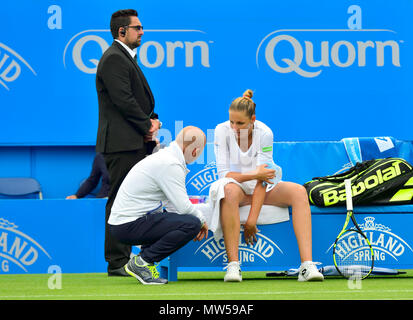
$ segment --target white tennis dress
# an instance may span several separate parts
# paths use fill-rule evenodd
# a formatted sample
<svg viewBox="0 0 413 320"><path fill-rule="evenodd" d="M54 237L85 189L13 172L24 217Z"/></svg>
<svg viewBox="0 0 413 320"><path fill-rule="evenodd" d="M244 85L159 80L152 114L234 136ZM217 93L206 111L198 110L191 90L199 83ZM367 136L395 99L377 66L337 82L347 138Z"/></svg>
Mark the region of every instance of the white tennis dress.
<svg viewBox="0 0 413 320"><path fill-rule="evenodd" d="M227 121L218 125L215 130L214 147L217 171L219 179L212 184L210 189L208 202L198 207L204 214L211 231L213 232L216 240L222 238L223 234L220 219L220 202L225 196L224 186L229 183L234 183L240 186L246 194L252 194L256 186L257 180L252 180L240 183L232 178L224 178L228 172L236 172L245 173L254 170L261 164L273 164L273 134L270 128L260 121L256 120L254 124L252 144L246 152L242 152L237 142L236 135L230 126L230 122ZM271 224L290 220L288 208L269 205L263 205L257 221L257 225ZM240 224L247 222L251 205L240 207ZM273 185L267 186L267 192L271 189Z"/></svg>
<svg viewBox="0 0 413 320"><path fill-rule="evenodd" d="M215 130L214 144L214 148L216 160L217 171L219 178L224 178L228 172L237 172L244 173L252 171L262 164L273 164L273 133L271 129L262 122L257 120L254 123L254 127L252 133L252 143L249 149L244 153L238 144L236 135L230 125L229 119L228 121L218 124ZM252 180L241 183L242 188L246 194L252 194L256 186L257 180ZM249 141L248 139L242 139L242 131L241 133L241 140ZM245 138L248 130L245 130Z"/></svg>

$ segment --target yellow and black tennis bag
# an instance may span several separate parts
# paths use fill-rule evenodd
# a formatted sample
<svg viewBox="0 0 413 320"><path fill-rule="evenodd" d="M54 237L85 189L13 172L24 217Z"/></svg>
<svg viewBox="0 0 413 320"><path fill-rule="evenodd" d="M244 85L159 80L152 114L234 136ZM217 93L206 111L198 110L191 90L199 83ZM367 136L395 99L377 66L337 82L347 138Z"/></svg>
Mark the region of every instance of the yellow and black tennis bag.
<svg viewBox="0 0 413 320"><path fill-rule="evenodd" d="M406 160L399 158L386 158L369 160L358 163L348 170L342 173L334 175L322 177L317 177L310 181L304 184L308 194L310 203L320 207L345 206L346 197L344 183L344 179L351 179L353 200L355 205L388 205L413 204L413 171L412 167Z"/></svg>

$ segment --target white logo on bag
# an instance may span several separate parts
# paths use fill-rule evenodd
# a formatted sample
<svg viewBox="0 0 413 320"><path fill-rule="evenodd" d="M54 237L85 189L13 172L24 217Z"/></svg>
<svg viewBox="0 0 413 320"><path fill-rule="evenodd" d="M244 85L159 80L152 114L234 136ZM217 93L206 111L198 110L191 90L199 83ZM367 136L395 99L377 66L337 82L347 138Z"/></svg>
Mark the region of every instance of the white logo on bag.
<svg viewBox="0 0 413 320"><path fill-rule="evenodd" d="M346 68L352 66L356 63L358 67L362 67L366 66L366 50L375 50L375 65L379 67L384 66L385 62L385 47L391 48L391 62L393 66L400 67L400 52L399 43L392 39L384 41L371 41L373 40L351 42L347 40L343 40L332 42L328 40L324 40L320 42L306 40L303 44L295 37L290 34L299 33L321 33L325 34L342 32L355 34L365 32L379 32L382 34L394 36L395 32L391 30L377 29L350 30L340 29L328 29L324 30L320 29L311 30L301 29L292 29L288 30L277 30L270 33L263 38L258 47L256 53L256 64L259 69L259 56L262 47L264 51L264 58L268 66L273 70L279 73L289 73L294 72L303 77L308 78L316 77L324 70L320 68L331 68L330 61L336 66L342 68ZM292 55L283 57L278 51L280 43L288 44L293 53ZM319 49L316 54L314 48L321 48L321 57L320 61L315 61L314 56L317 56ZM345 51L347 54L345 59L339 56L339 51ZM311 70L304 70L309 67ZM276 61L282 61L281 64Z"/></svg>
<svg viewBox="0 0 413 320"><path fill-rule="evenodd" d="M4 272L9 272L9 262L13 263L26 272L28 272L27 267L33 265L38 259L39 255L39 251L43 252L50 260L52 258L43 247L28 235L20 231L15 224L0 217L0 270Z"/></svg>
<svg viewBox="0 0 413 320"><path fill-rule="evenodd" d="M201 66L210 68L209 55L209 46L208 42L200 40L194 41L157 41L149 40L142 43L138 49L138 57L141 64L146 67L151 68L157 68L166 65L166 67L176 67L177 61L184 62L184 66L187 68L193 67L196 63L193 57L199 57L199 62ZM71 38L65 47L63 54L63 62L65 69L67 66L66 56L71 53L74 65L81 71L88 74L92 74L96 73L98 63L101 56L109 47L109 43L106 39L110 37L110 30L85 30L77 34ZM165 34L174 33L182 35L198 35L203 36L205 32L198 30L145 30L145 33L158 34ZM97 46L98 50L93 52L93 57L88 59L84 56L88 54L86 48L92 48Z"/></svg>
<svg viewBox="0 0 413 320"><path fill-rule="evenodd" d="M37 75L34 70L25 59L14 50L2 43L0 43L0 85L4 87L8 92L10 89L8 84L13 82L17 80L21 74L23 65L27 67L36 77Z"/></svg>

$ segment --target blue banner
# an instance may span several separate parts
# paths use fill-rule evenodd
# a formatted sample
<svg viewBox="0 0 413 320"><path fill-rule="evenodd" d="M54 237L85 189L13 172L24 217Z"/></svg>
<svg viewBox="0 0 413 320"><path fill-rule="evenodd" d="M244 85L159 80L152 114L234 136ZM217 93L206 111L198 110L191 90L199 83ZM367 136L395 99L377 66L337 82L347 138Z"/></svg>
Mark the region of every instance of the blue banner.
<svg viewBox="0 0 413 320"><path fill-rule="evenodd" d="M413 257L411 234L402 226L412 220L412 215L404 213L400 214L394 213L389 209L388 214L364 213L362 209L356 208L358 222L371 243L374 253L374 266L398 269L410 269ZM261 270L272 271L287 270L291 268L298 268L300 264L300 257L291 221L277 224L258 226L257 242L252 245L246 245L241 231L239 245L239 258L242 270ZM190 242L183 248L171 255L170 259L162 263L168 270L163 270L164 276L168 276L172 281L176 281L178 267L182 270L194 270L194 268L221 270L228 262L223 239L217 241L213 236L200 243L196 242ZM335 240L342 227L345 217L345 210L338 214L320 213L324 210L312 210L313 239L312 243L313 261L320 262L320 266L333 265L332 249ZM360 239L353 237L347 237L342 245L337 248L337 254L345 258L352 257L356 260L368 261L371 257L367 254L368 250L367 246L362 250L358 249Z"/></svg>
<svg viewBox="0 0 413 320"><path fill-rule="evenodd" d="M121 0L116 2L86 1L45 1L23 0L3 3L0 15L0 102L2 114L0 118L0 143L10 145L95 145L98 113L95 79L96 66L102 54L113 41L109 28L110 15L118 9L133 8L137 10L145 32L138 54L139 61L155 96L157 113L172 137L176 134L177 121L183 125L196 125L207 131L228 118L227 110L232 100L249 88L254 91L258 119L262 120L273 130L276 141L339 140L346 137L392 136L398 139L412 140L410 121L413 111L413 97L411 93L413 42L412 1L320 1L257 1L252 4L246 1L219 1L197 2L186 0L170 2Z"/></svg>
<svg viewBox="0 0 413 320"><path fill-rule="evenodd" d="M85 199L76 201L62 200L0 200L0 274L16 274L49 273L56 268L64 273L78 273L105 272L107 265L104 259L104 217L105 199ZM355 207L358 223L372 244L375 256L375 266L400 269L410 269L413 265L413 236L408 227L413 223L412 206L394 206L390 207ZM243 270L285 270L299 266L300 259L291 219L290 221L275 224L258 226L257 242L253 245L246 245L241 231L239 256ZM171 269L170 276L176 278L176 268L217 268L221 271L228 261L223 240L216 240L210 232L208 239L198 242L191 241L184 247L163 261L162 265L167 266ZM313 260L328 265L332 264L332 246L343 225L345 218L345 208L337 208L321 209L312 206ZM349 238L348 245L341 246L342 254L362 254L352 251L352 243L359 240ZM134 253L140 252L137 248L133 248Z"/></svg>

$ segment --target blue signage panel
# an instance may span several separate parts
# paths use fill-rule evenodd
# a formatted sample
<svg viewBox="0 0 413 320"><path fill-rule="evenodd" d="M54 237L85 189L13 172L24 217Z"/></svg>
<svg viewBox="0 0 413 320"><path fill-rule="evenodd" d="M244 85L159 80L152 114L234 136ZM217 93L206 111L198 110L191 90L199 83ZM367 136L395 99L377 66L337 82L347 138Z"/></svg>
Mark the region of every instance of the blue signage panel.
<svg viewBox="0 0 413 320"><path fill-rule="evenodd" d="M413 215L406 213L393 213L389 207L387 213L375 213L372 208L368 214L356 209L357 219L361 228L369 239L374 251L374 266L396 269L412 269L413 257L413 239L411 233L403 226L413 221ZM239 259L243 270L270 270L274 271L287 270L291 268L299 268L300 258L295 236L291 221L275 224L258 226L257 242L252 245L246 245L241 231L239 245ZM216 239L211 235L205 242L191 242L175 253L165 262L163 271L172 281L176 281L178 268L199 268L222 269L228 262L223 239ZM343 208L341 213L317 213L312 215L313 261L320 262L320 267L334 265L332 253L333 244L344 223L345 217L345 209ZM336 251L344 260L349 257L356 261L372 259L367 246L360 248L361 238L350 236L338 245ZM318 212L324 210L314 210Z"/></svg>
<svg viewBox="0 0 413 320"><path fill-rule="evenodd" d="M104 219L106 199L84 199L75 201L65 200L0 200L0 274L48 273L49 268L58 267L61 273L106 272L106 264L104 258Z"/></svg>
<svg viewBox="0 0 413 320"><path fill-rule="evenodd" d="M104 257L104 217L105 199L84 199L75 201L65 200L0 200L0 274L48 273L50 268L59 270L64 273L106 272L106 264ZM413 221L412 206L395 206L395 211L390 207L380 207L356 208L356 216L361 228L366 234L372 244L375 256L375 266L402 269L409 269L413 267L413 238L409 228ZM289 221L276 224L258 226L257 242L253 245L247 245L240 233L239 256L243 270L285 270L299 266L300 259L291 219ZM228 261L223 240L214 238L210 232L208 239L198 242L191 241L184 247L163 261L163 265L169 268L169 275L172 280L176 277L177 268L223 268ZM332 265L332 245L343 225L345 218L345 209L324 210L312 207L313 259L326 265ZM360 239L348 238L340 248L342 255L357 255L358 259L366 258L363 251L353 252L354 242Z"/></svg>
<svg viewBox="0 0 413 320"><path fill-rule="evenodd" d="M2 3L0 26L0 102L2 113L0 120L0 144L54 145L91 145L95 144L98 113L95 79L96 66L102 54L113 41L109 28L110 14L121 8L135 8L145 28L142 44L138 50L139 62L155 95L156 109L170 135L175 136L177 126L193 124L207 130L226 120L229 103L249 88L254 91L254 99L257 104L257 116L274 130L275 141L334 140L352 136L392 136L399 139L412 140L410 121L412 117L413 98L411 94L411 83L413 47L412 21L413 5L412 1L358 1L356 5L345 1L256 1L253 6L245 1L219 1L198 2L183 0L173 2L135 1L120 0L112 3L93 0L85 2L63 0L56 3L23 0ZM17 20L11 12L20 12Z"/></svg>

